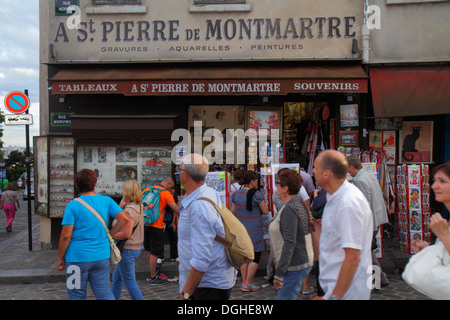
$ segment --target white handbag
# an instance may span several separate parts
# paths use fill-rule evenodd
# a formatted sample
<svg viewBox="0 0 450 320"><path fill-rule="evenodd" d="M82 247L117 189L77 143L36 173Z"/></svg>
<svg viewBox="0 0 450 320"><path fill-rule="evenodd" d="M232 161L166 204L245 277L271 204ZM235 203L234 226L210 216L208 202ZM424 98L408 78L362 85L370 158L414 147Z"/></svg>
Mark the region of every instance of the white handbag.
<svg viewBox="0 0 450 320"><path fill-rule="evenodd" d="M442 242L441 243L438 239L435 244L427 247L423 249L418 253L410 258L402 275L403 279L412 287L416 290L433 299L438 300L450 300L450 256Z"/></svg>
<svg viewBox="0 0 450 320"><path fill-rule="evenodd" d="M106 231L110 244L111 253L110 256L110 262L113 266L114 265L118 264L121 260L122 259L120 250L119 249L116 245L114 239L113 239L105 222L98 212L83 200L79 198L74 199L81 203L97 217L104 227Z"/></svg>

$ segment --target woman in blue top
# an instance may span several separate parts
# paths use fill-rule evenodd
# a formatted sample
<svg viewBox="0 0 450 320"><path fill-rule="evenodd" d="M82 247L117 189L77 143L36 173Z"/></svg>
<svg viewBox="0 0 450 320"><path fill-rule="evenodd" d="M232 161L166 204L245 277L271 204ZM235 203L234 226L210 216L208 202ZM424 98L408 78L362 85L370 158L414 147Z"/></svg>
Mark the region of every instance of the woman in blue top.
<svg viewBox="0 0 450 320"><path fill-rule="evenodd" d="M66 271L66 282L69 300L85 300L88 281L96 299L102 300L115 299L110 287L110 243L103 225L94 214L77 201L71 201L66 208L64 214L60 239L57 266L58 271ZM115 239L127 239L131 234L133 222L123 210L109 197L96 194L94 190L97 180L96 172L88 169L84 169L74 175L75 188L81 198L97 211L108 226L110 218L115 219L119 222L109 231Z"/></svg>
<svg viewBox="0 0 450 320"><path fill-rule="evenodd" d="M261 214L268 215L268 208L264 200L264 196L258 189L258 175L253 171L246 171L243 178L244 186L232 196L232 211L246 228L253 243L255 254L255 258L253 262L249 264L244 264L240 269L243 281L241 287L241 291L256 291L260 289L260 287L252 283L253 278L258 268L262 251L265 249L264 244L262 222Z"/></svg>

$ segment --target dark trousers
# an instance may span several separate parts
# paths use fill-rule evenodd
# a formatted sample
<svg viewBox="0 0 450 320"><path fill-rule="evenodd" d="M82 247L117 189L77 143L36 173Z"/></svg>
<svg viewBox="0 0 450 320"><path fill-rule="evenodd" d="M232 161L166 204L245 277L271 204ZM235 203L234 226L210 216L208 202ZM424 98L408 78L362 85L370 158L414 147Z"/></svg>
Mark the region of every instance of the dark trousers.
<svg viewBox="0 0 450 320"><path fill-rule="evenodd" d="M192 297L192 300L229 300L231 296L231 289L232 288L223 290L224 289L208 288L197 288L194 293Z"/></svg>
<svg viewBox="0 0 450 320"><path fill-rule="evenodd" d="M177 243L178 240L177 235L177 231L174 231L173 228L166 227L166 231L169 239L170 251L170 259L174 259L178 258L178 254Z"/></svg>

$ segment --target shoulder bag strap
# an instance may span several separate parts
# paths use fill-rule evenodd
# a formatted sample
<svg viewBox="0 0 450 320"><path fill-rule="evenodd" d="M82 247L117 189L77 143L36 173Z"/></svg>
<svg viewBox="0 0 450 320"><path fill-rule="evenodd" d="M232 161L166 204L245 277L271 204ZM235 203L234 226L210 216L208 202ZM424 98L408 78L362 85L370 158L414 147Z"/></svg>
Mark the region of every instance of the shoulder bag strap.
<svg viewBox="0 0 450 320"><path fill-rule="evenodd" d="M224 238L216 234L215 240L226 247L231 247L232 243L227 240ZM213 205L213 206L218 212L220 215L220 211L219 208L215 202L214 202L210 199L205 197L201 197L196 200L203 200L208 202Z"/></svg>
<svg viewBox="0 0 450 320"><path fill-rule="evenodd" d="M130 209L131 209L140 215L142 215L142 205L140 205L140 209L139 212L135 209L130 207ZM140 218L138 222L134 227L132 233L132 235L139 224L141 220Z"/></svg>
<svg viewBox="0 0 450 320"><path fill-rule="evenodd" d="M108 238L110 241L114 241L111 236L108 228L104 220L100 215L99 213L83 200L79 198L73 199L83 205L97 217L104 227L107 233Z"/></svg>

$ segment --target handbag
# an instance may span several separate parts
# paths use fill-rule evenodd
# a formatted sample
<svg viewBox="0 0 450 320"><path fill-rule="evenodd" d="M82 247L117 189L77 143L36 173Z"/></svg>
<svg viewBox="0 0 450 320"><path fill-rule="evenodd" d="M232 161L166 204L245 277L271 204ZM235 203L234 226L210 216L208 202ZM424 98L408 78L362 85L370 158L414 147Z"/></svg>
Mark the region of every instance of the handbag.
<svg viewBox="0 0 450 320"><path fill-rule="evenodd" d="M116 240L115 243L120 252L122 253L124 248L125 243L130 239L128 238L126 239ZM133 234L137 227L139 223L138 221L138 224L134 227L130 236L130 238L132 234Z"/></svg>
<svg viewBox="0 0 450 320"><path fill-rule="evenodd" d="M404 270L402 277L411 287L429 297L436 300L446 300L450 299L450 256L442 242L437 239L436 243L425 248L415 255L411 257Z"/></svg>
<svg viewBox="0 0 450 320"><path fill-rule="evenodd" d="M133 229L131 234L129 238L120 240L116 240L116 245L121 253L123 252L123 249L125 244L131 237L135 231L138 226L140 222L140 219ZM142 210L139 212L142 213ZM137 212L136 209L135 211Z"/></svg>
<svg viewBox="0 0 450 320"><path fill-rule="evenodd" d="M117 247L114 240L111 235L107 226L105 222L98 212L96 211L88 204L83 200L79 198L74 199L83 205L89 210L97 217L104 227L106 231L110 244L110 261L112 265L114 265L118 264L121 260L122 259L120 250Z"/></svg>

